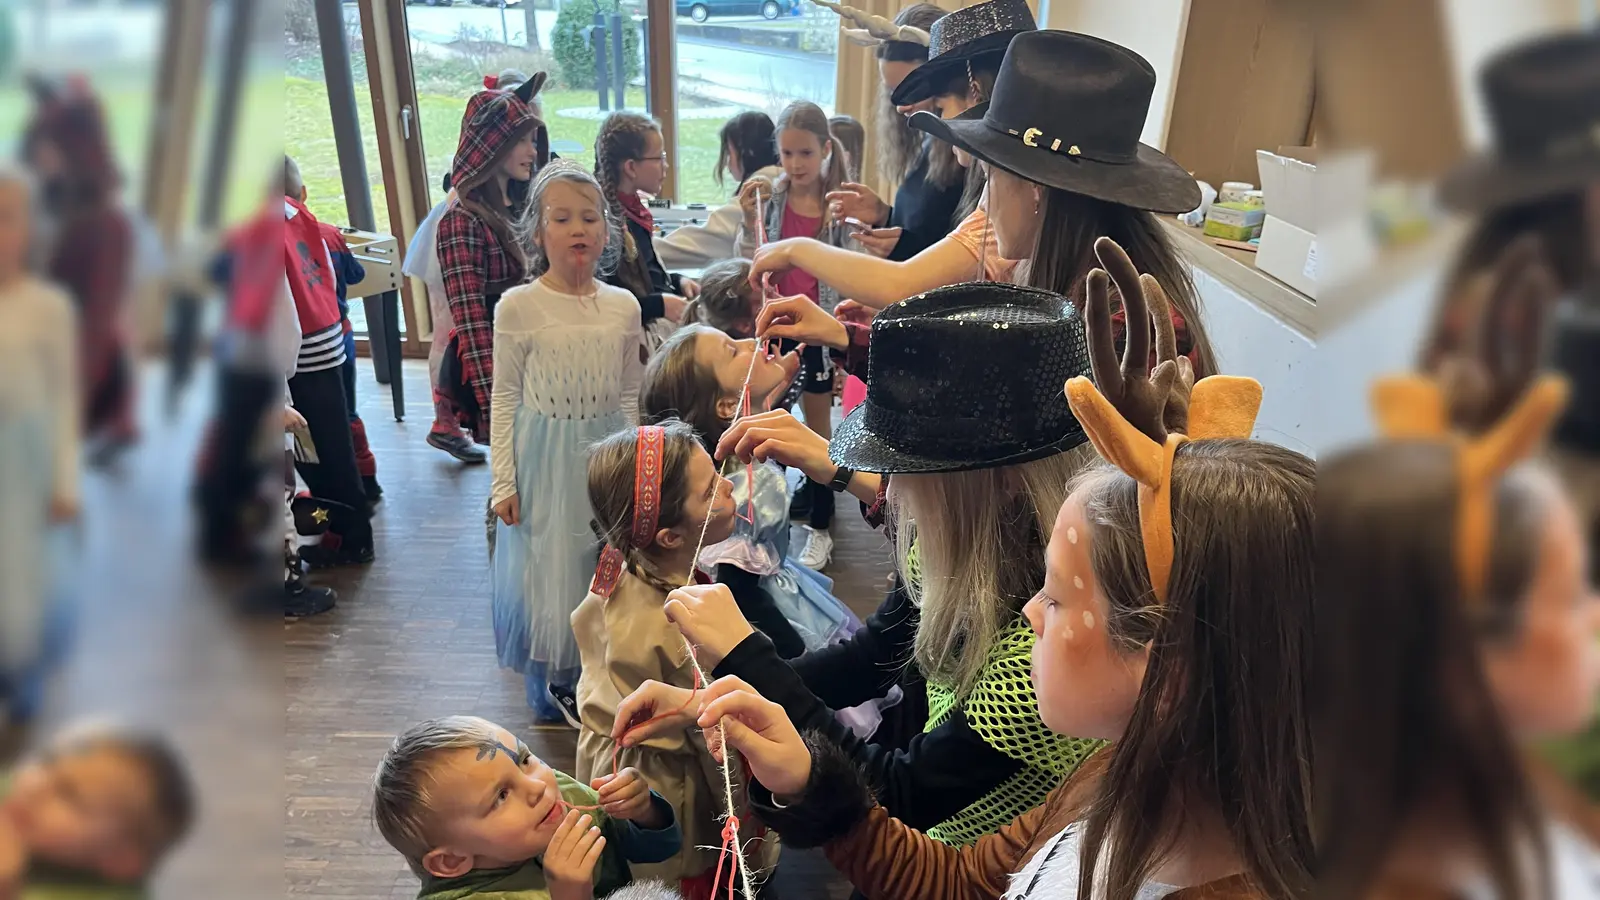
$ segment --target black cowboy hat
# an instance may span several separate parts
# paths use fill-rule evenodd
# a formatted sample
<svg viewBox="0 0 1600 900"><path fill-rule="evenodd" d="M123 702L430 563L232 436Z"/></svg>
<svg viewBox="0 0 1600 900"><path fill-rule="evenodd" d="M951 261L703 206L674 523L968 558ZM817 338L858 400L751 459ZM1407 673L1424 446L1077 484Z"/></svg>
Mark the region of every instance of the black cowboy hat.
<svg viewBox="0 0 1600 900"><path fill-rule="evenodd" d="M989 0L950 13L936 20L929 31L928 61L908 74L892 93L891 102L898 106L907 106L937 95L951 77L965 71L969 61L992 54L997 62L1017 34L1037 30L1038 26L1025 0Z"/></svg>
<svg viewBox="0 0 1600 900"><path fill-rule="evenodd" d="M1012 42L999 70L991 100L947 121L924 111L910 117L911 126L960 148L982 160L1035 183L1139 209L1169 213L1189 212L1201 205L1201 192L1193 177L1171 158L1140 141L1156 79L1154 70L1143 57L1119 45L1078 33L1049 30L1019 34Z"/></svg>
<svg viewBox="0 0 1600 900"><path fill-rule="evenodd" d="M1084 443L1088 439L1069 408L1060 386L1072 377L1091 373L1083 317L1070 300L1052 292L1000 283L978 282L941 288L890 306L873 320L868 363L867 394L863 404L841 423L830 442L830 458L839 465L874 473L931 473L981 469L1042 459Z"/></svg>
<svg viewBox="0 0 1600 900"><path fill-rule="evenodd" d="M1480 86L1493 130L1493 149L1464 163L1446 176L1440 186L1440 200L1458 211L1480 212L1573 191L1600 178L1600 32L1592 31L1539 38L1505 51L1486 63L1480 74Z"/></svg>

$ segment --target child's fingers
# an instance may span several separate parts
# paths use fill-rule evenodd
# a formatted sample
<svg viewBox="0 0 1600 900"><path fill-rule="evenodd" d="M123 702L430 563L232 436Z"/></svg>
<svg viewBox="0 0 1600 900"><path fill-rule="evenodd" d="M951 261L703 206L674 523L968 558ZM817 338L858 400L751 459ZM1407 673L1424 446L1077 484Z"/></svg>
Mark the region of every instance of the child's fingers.
<svg viewBox="0 0 1600 900"><path fill-rule="evenodd" d="M606 839L599 835L599 830L595 828L594 832L598 837L583 858L583 870L592 874L602 855L606 845Z"/></svg>
<svg viewBox="0 0 1600 900"><path fill-rule="evenodd" d="M605 786L610 783L619 776L607 774L592 780L590 783L591 788L596 790L602 798L605 796Z"/></svg>

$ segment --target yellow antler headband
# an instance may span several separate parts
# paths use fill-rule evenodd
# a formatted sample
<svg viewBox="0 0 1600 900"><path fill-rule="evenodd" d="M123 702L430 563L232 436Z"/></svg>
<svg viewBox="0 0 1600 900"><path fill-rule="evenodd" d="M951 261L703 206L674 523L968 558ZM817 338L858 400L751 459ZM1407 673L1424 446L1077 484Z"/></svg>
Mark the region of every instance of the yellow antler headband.
<svg viewBox="0 0 1600 900"><path fill-rule="evenodd" d="M1486 586L1490 551L1492 546L1495 486L1501 476L1516 463L1528 457L1546 437L1568 401L1568 385L1562 377L1546 375L1537 379L1501 419L1475 438L1452 431L1446 394L1438 382L1416 374L1382 379L1373 386L1372 401L1380 432L1392 440L1434 440L1454 444L1458 469L1458 515L1455 545L1461 587L1469 599L1479 600Z"/></svg>
<svg viewBox="0 0 1600 900"><path fill-rule="evenodd" d="M1262 386L1254 379L1232 376L1212 376L1195 383L1190 401L1188 433L1169 433L1164 443L1158 443L1129 422L1086 377L1075 377L1066 383L1065 390L1070 407L1101 456L1139 483L1139 515L1147 567L1156 600L1166 603L1174 554L1174 537L1171 504L1173 463L1178 448L1189 440L1250 437L1262 398Z"/></svg>

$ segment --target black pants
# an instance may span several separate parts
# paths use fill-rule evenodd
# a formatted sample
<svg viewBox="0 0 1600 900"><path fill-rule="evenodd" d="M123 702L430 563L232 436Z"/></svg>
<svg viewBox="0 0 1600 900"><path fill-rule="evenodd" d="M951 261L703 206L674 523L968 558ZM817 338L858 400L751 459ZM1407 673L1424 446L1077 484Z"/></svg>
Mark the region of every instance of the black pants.
<svg viewBox="0 0 1600 900"><path fill-rule="evenodd" d="M200 478L198 491L202 520L202 549L208 553L223 553L248 544L255 536L251 524L262 515L252 516L252 507L258 504L267 467L275 461L263 458L256 443L268 415L283 403L281 375L223 370L217 389L218 410Z"/></svg>
<svg viewBox="0 0 1600 900"><path fill-rule="evenodd" d="M332 368L321 371L297 374L288 381L292 402L296 409L307 421L318 459L316 464L297 462L296 468L313 496L346 504L356 511L348 530L340 535L344 547L358 551L371 548L373 540L367 509L367 495L357 467L345 398L342 368Z"/></svg>

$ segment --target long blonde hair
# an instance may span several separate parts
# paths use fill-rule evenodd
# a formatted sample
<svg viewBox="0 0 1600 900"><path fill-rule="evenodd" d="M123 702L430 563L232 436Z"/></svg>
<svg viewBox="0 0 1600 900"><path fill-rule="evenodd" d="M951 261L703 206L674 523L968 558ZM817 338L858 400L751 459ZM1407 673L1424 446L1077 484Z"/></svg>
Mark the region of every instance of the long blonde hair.
<svg viewBox="0 0 1600 900"><path fill-rule="evenodd" d="M778 140L784 130L792 129L806 131L816 137L826 154L821 173L821 196L825 197L827 193L838 190L845 180L846 170L846 154L842 145L831 133L828 118L818 105L805 101L794 101L784 108L777 119L774 140ZM825 241L833 222L825 202L815 238ZM783 178L780 189L784 196L774 199L774 204L787 201L788 178Z"/></svg>
<svg viewBox="0 0 1600 900"><path fill-rule="evenodd" d="M889 495L891 513L895 520L897 563L911 598L922 612L915 643L915 660L925 678L951 688L962 699L975 685L1001 632L1013 621L1044 580L1044 551L1055 519L1068 494L1068 484L1094 457L1092 446L1087 445L1027 463L964 472L893 476ZM916 563L911 565L913 543Z"/></svg>

